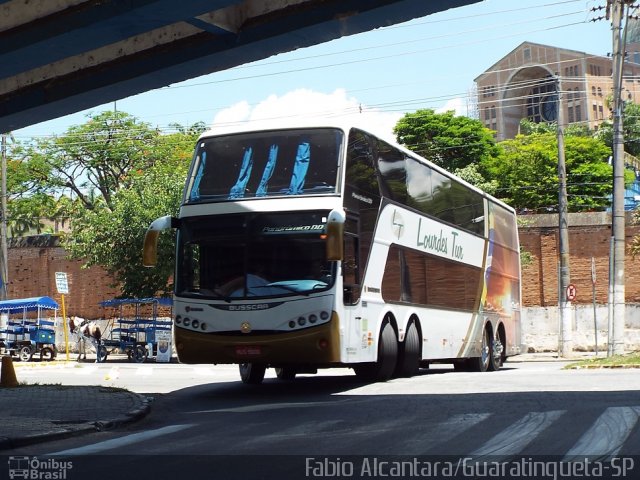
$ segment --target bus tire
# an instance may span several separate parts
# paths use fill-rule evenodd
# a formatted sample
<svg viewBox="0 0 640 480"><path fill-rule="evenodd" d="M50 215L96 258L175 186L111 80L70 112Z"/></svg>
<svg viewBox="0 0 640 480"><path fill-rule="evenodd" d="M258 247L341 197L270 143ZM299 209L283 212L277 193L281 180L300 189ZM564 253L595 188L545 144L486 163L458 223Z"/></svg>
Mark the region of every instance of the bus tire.
<svg viewBox="0 0 640 480"><path fill-rule="evenodd" d="M276 375L279 380L286 381L292 381L296 378L297 371L294 367L283 367L281 368L275 368Z"/></svg>
<svg viewBox="0 0 640 480"><path fill-rule="evenodd" d="M398 354L398 344L394 330L390 323L386 322L381 333L378 348L378 362L365 363L354 366L355 375L366 382L383 382L389 380L392 376L395 370Z"/></svg>
<svg viewBox="0 0 640 480"><path fill-rule="evenodd" d="M262 383L265 375L266 369L266 365L257 363L240 363L239 366L240 376L243 383L248 384L258 384Z"/></svg>
<svg viewBox="0 0 640 480"><path fill-rule="evenodd" d="M502 366L506 358L503 338L498 332L492 341L491 346L491 360L489 364L488 371L498 371Z"/></svg>
<svg viewBox="0 0 640 480"><path fill-rule="evenodd" d="M493 355L493 348L492 350L493 342L489 328L485 328L483 332L481 352L481 356L468 359L467 363L470 371L481 372L485 372L489 370Z"/></svg>
<svg viewBox="0 0 640 480"><path fill-rule="evenodd" d="M399 344L398 357L397 363L395 371L395 376L400 377L411 377L417 374L419 370L421 357L420 344L420 338L416 324L412 322L407 330L404 341L403 343Z"/></svg>

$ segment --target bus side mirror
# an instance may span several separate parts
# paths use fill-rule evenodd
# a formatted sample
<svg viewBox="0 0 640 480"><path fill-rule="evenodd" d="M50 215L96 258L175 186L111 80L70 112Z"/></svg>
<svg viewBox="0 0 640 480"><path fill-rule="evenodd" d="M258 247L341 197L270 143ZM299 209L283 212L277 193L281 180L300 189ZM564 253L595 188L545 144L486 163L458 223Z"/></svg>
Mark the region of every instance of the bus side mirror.
<svg viewBox="0 0 640 480"><path fill-rule="evenodd" d="M143 247L143 266L148 267L154 267L157 263L157 245L160 232L167 229L174 228L177 226L177 219L170 216L163 216L153 221L149 227L145 235Z"/></svg>
<svg viewBox="0 0 640 480"><path fill-rule="evenodd" d="M343 239L344 235L344 227L346 216L344 211L336 209L331 211L327 219L326 232L326 255L328 261L341 261L344 257L344 243Z"/></svg>

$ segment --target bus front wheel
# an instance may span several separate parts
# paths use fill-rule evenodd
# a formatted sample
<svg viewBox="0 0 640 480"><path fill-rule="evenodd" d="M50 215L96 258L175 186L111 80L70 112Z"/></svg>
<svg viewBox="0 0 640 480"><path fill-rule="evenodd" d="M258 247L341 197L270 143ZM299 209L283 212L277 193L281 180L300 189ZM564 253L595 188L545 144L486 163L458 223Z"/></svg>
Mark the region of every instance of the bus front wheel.
<svg viewBox="0 0 640 480"><path fill-rule="evenodd" d="M248 384L258 384L262 383L265 375L266 369L266 365L262 364L250 363L240 363L239 366L240 376L243 383Z"/></svg>
<svg viewBox="0 0 640 480"><path fill-rule="evenodd" d="M386 381L391 378L395 370L398 357L398 345L394 329L388 321L384 326L380 335L378 347L378 361L371 363L365 363L354 366L354 370L357 377L367 382Z"/></svg>

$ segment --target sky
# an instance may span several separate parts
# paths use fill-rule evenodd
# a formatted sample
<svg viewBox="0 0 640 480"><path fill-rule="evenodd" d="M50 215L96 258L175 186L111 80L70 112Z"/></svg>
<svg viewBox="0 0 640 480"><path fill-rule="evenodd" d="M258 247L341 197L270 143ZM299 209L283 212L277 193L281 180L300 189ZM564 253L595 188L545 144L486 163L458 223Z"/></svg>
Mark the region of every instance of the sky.
<svg viewBox="0 0 640 480"><path fill-rule="evenodd" d="M84 124L88 114L115 109L126 112L168 133L171 122L188 126L200 121L216 128L250 121L308 117L354 121L392 139L392 127L404 114L427 108L441 112L454 109L458 115L469 115L475 78L523 42L527 41L605 56L612 50L611 23L604 19L597 20L605 11L592 9L605 6L606 0L485 0L475 4L453 9L404 23L342 38L182 82L12 132L16 140L27 141L36 137L63 134L70 126Z"/></svg>

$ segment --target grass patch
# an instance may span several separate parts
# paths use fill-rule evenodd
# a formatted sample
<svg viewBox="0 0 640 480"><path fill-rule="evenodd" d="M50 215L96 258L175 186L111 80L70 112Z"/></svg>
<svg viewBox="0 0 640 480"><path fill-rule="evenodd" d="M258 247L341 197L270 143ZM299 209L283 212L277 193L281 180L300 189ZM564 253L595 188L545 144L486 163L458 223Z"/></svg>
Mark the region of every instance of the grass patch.
<svg viewBox="0 0 640 480"><path fill-rule="evenodd" d="M125 388L109 386L101 386L99 390L100 392L109 393L125 392L129 392L129 390Z"/></svg>
<svg viewBox="0 0 640 480"><path fill-rule="evenodd" d="M597 358L589 359L569 364L564 367L564 369L598 368L640 368L640 352L633 352L633 353L621 355L614 355L610 357Z"/></svg>

